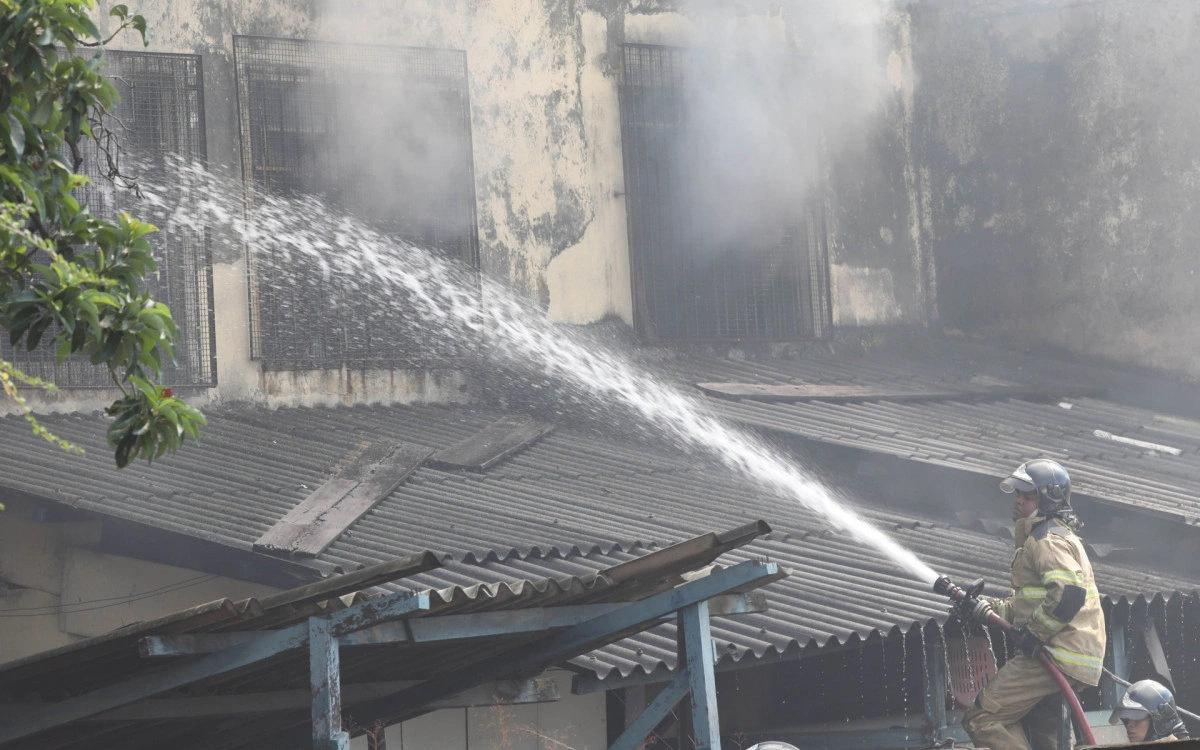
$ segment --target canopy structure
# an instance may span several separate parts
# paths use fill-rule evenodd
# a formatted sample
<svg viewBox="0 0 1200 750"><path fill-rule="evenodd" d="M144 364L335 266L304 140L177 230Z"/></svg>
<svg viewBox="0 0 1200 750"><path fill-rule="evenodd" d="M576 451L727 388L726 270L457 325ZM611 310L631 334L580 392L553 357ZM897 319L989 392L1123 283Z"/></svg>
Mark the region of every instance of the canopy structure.
<svg viewBox="0 0 1200 750"><path fill-rule="evenodd" d="M0 747L95 748L104 747L245 748L261 746L347 748L350 736L342 717L352 709L358 726L396 723L445 706L554 700L557 686L528 676L671 618L677 621L682 634L678 673L670 687L613 747L635 748L676 703L691 694L693 730L700 747L719 747L709 616L761 610L766 604L753 589L787 576L776 564L750 560L724 567L710 565L718 556L771 531L758 521L722 534L707 534L587 576L429 590L395 584L442 565L429 551L259 599L218 601L5 665L0 671ZM355 592L383 585L392 590L373 596Z"/></svg>

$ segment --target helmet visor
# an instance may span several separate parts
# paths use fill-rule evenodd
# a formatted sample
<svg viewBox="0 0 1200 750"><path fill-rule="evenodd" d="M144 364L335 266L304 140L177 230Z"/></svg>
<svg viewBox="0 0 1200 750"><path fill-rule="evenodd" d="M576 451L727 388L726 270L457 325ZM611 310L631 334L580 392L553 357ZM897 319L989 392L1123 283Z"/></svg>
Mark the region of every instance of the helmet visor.
<svg viewBox="0 0 1200 750"><path fill-rule="evenodd" d="M1123 720L1138 719L1143 719L1149 716L1149 712L1142 708L1123 707L1118 707L1113 710L1109 720L1109 724L1116 724Z"/></svg>
<svg viewBox="0 0 1200 750"><path fill-rule="evenodd" d="M1025 464L1022 464L1008 477L1000 483L1000 487L1005 493L1022 492L1034 492L1036 487L1031 476L1027 473Z"/></svg>

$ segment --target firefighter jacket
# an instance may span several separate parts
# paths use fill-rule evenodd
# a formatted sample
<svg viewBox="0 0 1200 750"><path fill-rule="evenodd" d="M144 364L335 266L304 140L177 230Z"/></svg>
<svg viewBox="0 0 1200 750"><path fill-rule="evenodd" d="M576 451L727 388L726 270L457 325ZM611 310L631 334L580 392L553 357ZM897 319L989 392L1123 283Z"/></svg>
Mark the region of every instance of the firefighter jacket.
<svg viewBox="0 0 1200 750"><path fill-rule="evenodd" d="M1097 685L1100 679L1106 644L1105 622L1091 566L1081 541L1064 521L1034 515L1017 521L1015 528L1015 549L1011 573L1013 594L1009 599L992 601L996 613L1017 627L1024 626L1044 644L1047 652L1064 674L1089 685Z"/></svg>

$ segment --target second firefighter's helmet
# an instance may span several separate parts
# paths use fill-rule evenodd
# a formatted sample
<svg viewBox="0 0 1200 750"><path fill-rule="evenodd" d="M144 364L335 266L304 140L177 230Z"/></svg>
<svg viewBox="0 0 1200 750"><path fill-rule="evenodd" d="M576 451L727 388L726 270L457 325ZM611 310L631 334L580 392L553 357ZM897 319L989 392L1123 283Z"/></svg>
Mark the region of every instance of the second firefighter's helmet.
<svg viewBox="0 0 1200 750"><path fill-rule="evenodd" d="M1186 737L1186 729L1178 713L1173 695L1168 688L1156 681L1147 679L1132 683L1111 715L1110 724L1121 720L1150 718L1151 724L1145 740L1150 741L1161 739L1174 735L1178 737Z"/></svg>
<svg viewBox="0 0 1200 750"><path fill-rule="evenodd" d="M1038 515L1050 517L1071 511L1070 500L1071 489L1069 476L1064 468L1055 461L1047 459L1036 459L1022 464L1007 478L1000 483L1002 490L1009 493L1016 492L1036 492L1038 499Z"/></svg>

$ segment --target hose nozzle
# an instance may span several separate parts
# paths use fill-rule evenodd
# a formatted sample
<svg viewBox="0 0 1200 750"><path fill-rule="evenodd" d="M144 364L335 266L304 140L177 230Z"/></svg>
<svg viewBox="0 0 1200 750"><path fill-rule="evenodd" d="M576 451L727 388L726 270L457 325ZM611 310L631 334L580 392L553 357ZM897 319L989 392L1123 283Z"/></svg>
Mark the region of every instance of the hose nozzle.
<svg viewBox="0 0 1200 750"><path fill-rule="evenodd" d="M953 583L949 576L938 576L933 585L933 592L945 596L952 601L959 602L970 599L978 598L984 587L984 579L980 578L974 581L964 589Z"/></svg>

